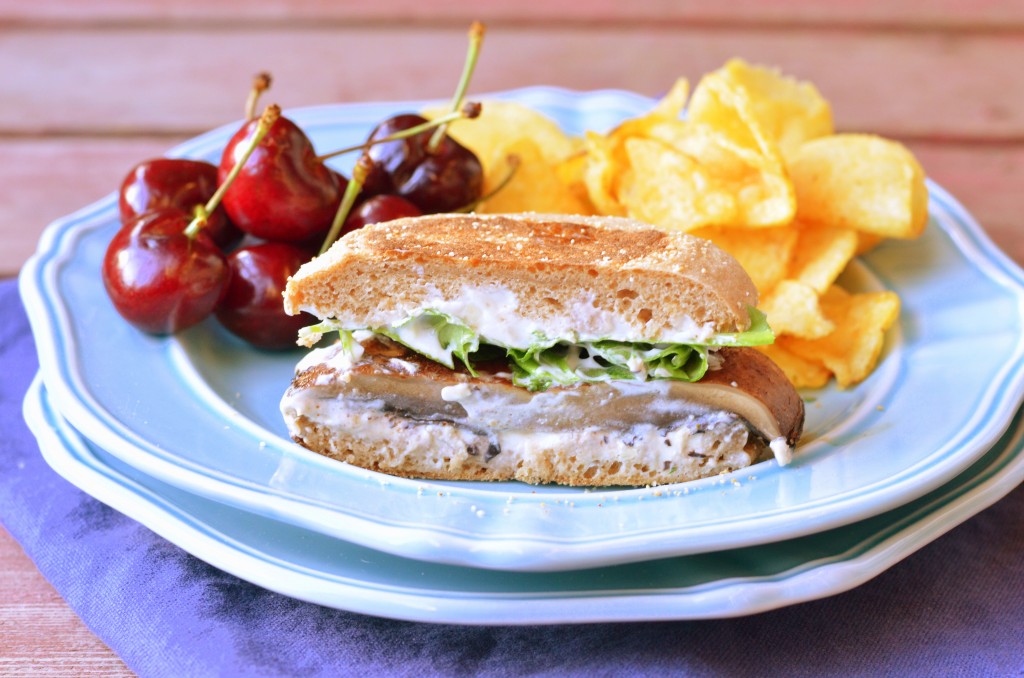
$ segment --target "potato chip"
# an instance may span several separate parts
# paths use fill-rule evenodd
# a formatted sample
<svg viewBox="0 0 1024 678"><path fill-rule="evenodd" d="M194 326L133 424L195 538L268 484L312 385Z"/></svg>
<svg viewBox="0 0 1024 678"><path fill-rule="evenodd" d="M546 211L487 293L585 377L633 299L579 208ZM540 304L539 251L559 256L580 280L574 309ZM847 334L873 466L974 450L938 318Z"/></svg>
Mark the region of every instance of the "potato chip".
<svg viewBox="0 0 1024 678"><path fill-rule="evenodd" d="M541 113L520 103L494 100L483 101L480 116L472 120L460 120L449 125L448 132L455 140L473 150L481 162L486 174L505 165L509 147L522 140L530 140L540 150L545 161L550 164L558 162L575 152L580 144L566 135L554 121ZM447 107L438 107L423 112L424 117L431 118L447 112Z"/></svg>
<svg viewBox="0 0 1024 678"><path fill-rule="evenodd" d="M794 226L786 226L752 229L736 227L712 227L699 229L692 232L696 236L706 238L733 256L750 275L760 293L764 293L771 289L783 279L788 271L798 237L798 231Z"/></svg>
<svg viewBox="0 0 1024 678"><path fill-rule="evenodd" d="M577 152L558 163L554 167L558 179L575 197L582 210L582 214L590 215L599 213L590 200L588 191L584 178L587 165L587 158L585 153Z"/></svg>
<svg viewBox="0 0 1024 678"><path fill-rule="evenodd" d="M691 98L688 108L688 121L698 125L707 125L733 140L737 145L752 150L777 154L777 146L763 128L754 113L753 106L748 94L741 86L730 80L721 70L705 75L699 82Z"/></svg>
<svg viewBox="0 0 1024 678"><path fill-rule="evenodd" d="M857 233L849 229L841 228L804 226L800 228L793 258L788 277L801 282L821 294L827 291L855 254L858 241Z"/></svg>
<svg viewBox="0 0 1024 678"><path fill-rule="evenodd" d="M678 119L685 108L689 95L689 82L684 78L680 78L674 84L667 94L656 104L649 115L657 117L672 119Z"/></svg>
<svg viewBox="0 0 1024 678"><path fill-rule="evenodd" d="M883 347L886 330L894 323L899 314L900 302L898 296L890 291L851 294L837 286L832 286L821 298L821 304L826 317L837 325L835 331L819 339L802 339L794 337L785 337L784 348L807 360L820 362L833 372L840 387L848 387L864 379L874 369Z"/></svg>
<svg viewBox="0 0 1024 678"><path fill-rule="evenodd" d="M788 177L777 143L762 125L749 92L738 83L728 78L722 70L705 76L695 90L688 109L691 134L675 141L673 145L707 162L712 158L722 159L722 150L727 150L746 165L744 181L732 183L740 191L741 203L745 207L743 220L735 223L752 226L770 226L788 223L795 214L795 191ZM692 142L697 141L705 142L709 139L714 139L714 146L695 147ZM748 178L755 174L758 180L754 183ZM733 170L726 173L735 177L738 173Z"/></svg>
<svg viewBox="0 0 1024 678"><path fill-rule="evenodd" d="M832 134L834 130L831 109L828 103L811 83L784 76L778 70L749 64L740 59L732 59L710 77L724 80L729 89L744 91L751 111L763 133L775 143L784 157L790 157L805 142L811 139ZM691 120L713 123L728 113L720 109L718 99L696 91L689 110Z"/></svg>
<svg viewBox="0 0 1024 678"><path fill-rule="evenodd" d="M669 147L658 141L637 137L626 139L625 145L630 171L623 178L621 189L621 200L629 216L672 230L690 230L707 224L722 223L736 213L735 198L726 192L715 190L714 182L694 159Z"/></svg>
<svg viewBox="0 0 1024 678"><path fill-rule="evenodd" d="M603 215L612 216L626 216L626 208L620 201L618 196L621 177L628 168L628 163L623 150L615 139L594 133L589 131L584 137L585 161L582 171L582 177L590 203Z"/></svg>
<svg viewBox="0 0 1024 678"><path fill-rule="evenodd" d="M815 289L804 283L793 280L783 280L761 299L758 308L766 314L769 325L778 336L783 334L807 339L816 339L826 336L835 330L835 323L825 316L820 304L818 294Z"/></svg>
<svg viewBox="0 0 1024 678"><path fill-rule="evenodd" d="M786 176L762 169L765 162L754 152L739 147L711 128L674 122L631 121L636 123L613 131L612 143L620 142L626 151L626 161L632 174L630 187L634 189L628 196L624 187L618 201L626 205L626 213L670 229L687 231L707 225L737 225L753 227L768 227L788 222L794 211L791 186ZM655 173L674 167L670 182L686 184L686 190L669 188L664 193L672 195L674 200L686 200L689 204L675 208L668 204L643 205L644 197L657 193L653 184L666 176ZM688 215L684 220L669 214L682 211ZM608 160L614 162L614 150Z"/></svg>
<svg viewBox="0 0 1024 678"><path fill-rule="evenodd" d="M686 98L687 83L680 79L669 94L648 114L625 121L605 136L587 133L585 140L587 159L583 175L590 201L601 213L634 217L670 229L687 231L707 225L735 225L766 227L788 223L795 212L795 195L780 156L774 146L749 128L750 117L732 107L735 130L729 131L680 119L679 114ZM658 186L659 179L663 179L666 185Z"/></svg>
<svg viewBox="0 0 1024 678"><path fill-rule="evenodd" d="M785 224L791 221L795 213L795 193L779 157L773 152L765 156L760 149L743 146L719 130L704 124L691 123L686 125L659 124L651 128L649 136L663 141L675 149L693 157L714 181L716 190L730 193L735 199L735 215L731 220L714 222L720 224L753 227L769 227Z"/></svg>
<svg viewBox="0 0 1024 678"><path fill-rule="evenodd" d="M811 140L800 147L789 165L789 172L796 190L798 208L797 217L801 222L853 229L886 237L915 238L923 231L928 219L927 207L928 199L923 170L911 153L901 144L872 135L852 134L839 134Z"/></svg>
<svg viewBox="0 0 1024 678"><path fill-rule="evenodd" d="M528 211L547 213L589 214L591 209L560 176L557 165L549 164L538 144L528 139L521 139L503 149L510 155L517 158L518 166L513 170L507 166L503 168L495 167L486 176L484 190L485 194L491 193L508 178L508 171L514 171L510 179L478 208L481 212L494 213Z"/></svg>
<svg viewBox="0 0 1024 678"><path fill-rule="evenodd" d="M780 337L774 344L756 347L760 351L768 356L783 372L792 384L798 388L820 388L826 385L832 376L832 372L821 363L801 356L787 349L785 337Z"/></svg>
<svg viewBox="0 0 1024 678"><path fill-rule="evenodd" d="M744 85L729 76L727 69L721 69L703 77L694 92L688 107L688 120L695 125L707 125L727 137L737 146L757 153L771 163L781 164L781 157L776 139L763 123L753 96Z"/></svg>
<svg viewBox="0 0 1024 678"><path fill-rule="evenodd" d="M872 250L882 242L884 241L884 237L879 235L861 232L857 232L857 238L858 240L855 255L860 256Z"/></svg>

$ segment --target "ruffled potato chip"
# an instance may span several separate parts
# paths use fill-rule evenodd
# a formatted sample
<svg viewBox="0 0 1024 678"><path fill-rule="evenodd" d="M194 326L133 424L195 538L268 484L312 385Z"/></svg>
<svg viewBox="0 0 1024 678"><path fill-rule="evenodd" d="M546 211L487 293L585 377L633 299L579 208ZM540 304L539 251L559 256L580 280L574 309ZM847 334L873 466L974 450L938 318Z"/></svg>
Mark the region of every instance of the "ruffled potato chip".
<svg viewBox="0 0 1024 678"><path fill-rule="evenodd" d="M928 199L924 173L914 156L902 144L876 136L860 134L839 134L812 140L800 146L789 165L789 172L796 190L798 208L797 217L801 222L852 229L885 237L914 238L921 234L928 220Z"/></svg>
<svg viewBox="0 0 1024 678"><path fill-rule="evenodd" d="M803 357L787 349L785 337L780 337L774 344L756 347L762 352L767 355L783 372L792 384L798 388L820 388L825 386L832 377L831 371L820 362Z"/></svg>
<svg viewBox="0 0 1024 678"><path fill-rule="evenodd" d="M608 216L626 216L627 210L619 198L619 185L628 161L625 155L625 151L616 139L588 131L584 138L585 159L581 173L589 201L599 213Z"/></svg>
<svg viewBox="0 0 1024 678"><path fill-rule="evenodd" d="M834 130L831 108L812 83L784 76L778 70L750 64L740 59L732 59L720 69L705 77L713 86L718 80L717 88L744 91L749 112L757 121L759 129L776 144L783 156L788 158L805 142L811 139L832 134ZM689 108L690 120L712 124L731 117L731 112L723 106L720 98L703 91L697 91Z"/></svg>
<svg viewBox="0 0 1024 678"><path fill-rule="evenodd" d="M494 193L477 208L482 212L495 213L526 211L548 213L589 214L593 209L560 176L557 164L550 164L538 144L528 139L521 139L503 149L503 153L516 159L517 166L492 166L492 171L485 175L484 194Z"/></svg>
<svg viewBox="0 0 1024 678"><path fill-rule="evenodd" d="M783 334L808 339L822 338L835 330L835 323L825 316L820 304L817 291L808 285L795 280L783 280L761 299L759 309L766 314L768 322L777 336Z"/></svg>
<svg viewBox="0 0 1024 678"><path fill-rule="evenodd" d="M734 194L718 186L701 164L688 155L677 151L658 141L638 137L625 140L625 147L630 167L622 179L620 197L628 215L669 230L689 230L710 224L727 223L736 214L737 208Z"/></svg>
<svg viewBox="0 0 1024 678"><path fill-rule="evenodd" d="M799 231L794 225L755 229L732 227L712 227L695 230L691 234L710 240L737 259L750 276L761 295L770 290L787 276L794 253Z"/></svg>
<svg viewBox="0 0 1024 678"><path fill-rule="evenodd" d="M456 141L473 150L487 174L505 166L510 147L522 140L529 140L541 151L541 155L548 164L554 164L569 156L579 148L579 142L566 135L554 121L541 113L520 103L494 100L483 101L480 116L471 120L460 120L449 125L448 132ZM447 107L438 107L422 112L429 119L448 112Z"/></svg>
<svg viewBox="0 0 1024 678"><path fill-rule="evenodd" d="M894 292L888 291L850 294L838 286L832 286L821 298L821 305L826 317L834 323L836 328L833 332L819 339L802 339L795 337L784 337L783 347L806 360L819 362L832 371L839 386L846 388L866 378L875 367L884 345L885 333L898 317L900 306L900 299Z"/></svg>
<svg viewBox="0 0 1024 678"><path fill-rule="evenodd" d="M858 236L856 232L846 228L819 227L805 226L800 228L794 256L787 276L809 287L819 294L823 294L835 281L855 255L858 243Z"/></svg>

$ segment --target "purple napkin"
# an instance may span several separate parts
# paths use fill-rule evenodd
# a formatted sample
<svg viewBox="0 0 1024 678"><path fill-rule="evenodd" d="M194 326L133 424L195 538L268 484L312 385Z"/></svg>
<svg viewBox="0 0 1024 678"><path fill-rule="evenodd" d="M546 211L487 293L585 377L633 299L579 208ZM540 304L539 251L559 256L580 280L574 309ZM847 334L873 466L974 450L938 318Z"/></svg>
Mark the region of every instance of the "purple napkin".
<svg viewBox="0 0 1024 678"><path fill-rule="evenodd" d="M0 446L0 521L88 626L140 676L215 676L464 675L468 676L771 675L804 676L869 675L1020 676L1024 673L1024 487L859 589L835 597L749 617L716 621L509 627L470 627L394 621L329 609L272 593L215 569L73 487L48 468L21 417L22 398L37 368L35 349L14 281L1 281L0 290Z"/></svg>

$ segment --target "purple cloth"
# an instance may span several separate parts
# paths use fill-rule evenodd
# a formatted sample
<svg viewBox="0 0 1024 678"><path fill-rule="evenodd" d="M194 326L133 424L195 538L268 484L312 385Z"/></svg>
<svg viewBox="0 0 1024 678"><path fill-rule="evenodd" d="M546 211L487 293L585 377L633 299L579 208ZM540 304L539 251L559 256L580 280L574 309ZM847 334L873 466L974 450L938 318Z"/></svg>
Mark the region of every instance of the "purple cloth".
<svg viewBox="0 0 1024 678"><path fill-rule="evenodd" d="M13 280L0 282L0 411L0 520L53 585L92 630L141 676L212 676L465 675L469 676L770 675L804 676L865 675L1021 676L1024 672L1024 487L865 585L839 596L744 618L710 621L482 628L394 621L329 609L272 593L214 569L73 487L48 468L21 417L21 402L38 364L29 328Z"/></svg>

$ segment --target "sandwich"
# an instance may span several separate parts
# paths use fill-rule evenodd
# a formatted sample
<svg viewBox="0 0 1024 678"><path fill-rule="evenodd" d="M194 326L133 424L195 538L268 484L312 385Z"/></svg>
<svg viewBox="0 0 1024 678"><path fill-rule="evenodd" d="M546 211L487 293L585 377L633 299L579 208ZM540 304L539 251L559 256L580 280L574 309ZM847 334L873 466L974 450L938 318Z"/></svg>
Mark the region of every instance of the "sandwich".
<svg viewBox="0 0 1024 678"><path fill-rule="evenodd" d="M300 268L287 283L283 302L289 315L308 311L321 321L300 332L300 343L314 347L300 362L280 406L292 439L310 450L366 469L412 478L455 480L513 480L581 486L630 486L664 484L718 475L773 458L786 464L802 432L804 402L779 368L753 346L772 342L774 336L757 307L757 290L738 262L706 240L621 218L531 214L501 215L443 214L401 219L369 226L342 237L325 253Z"/></svg>

